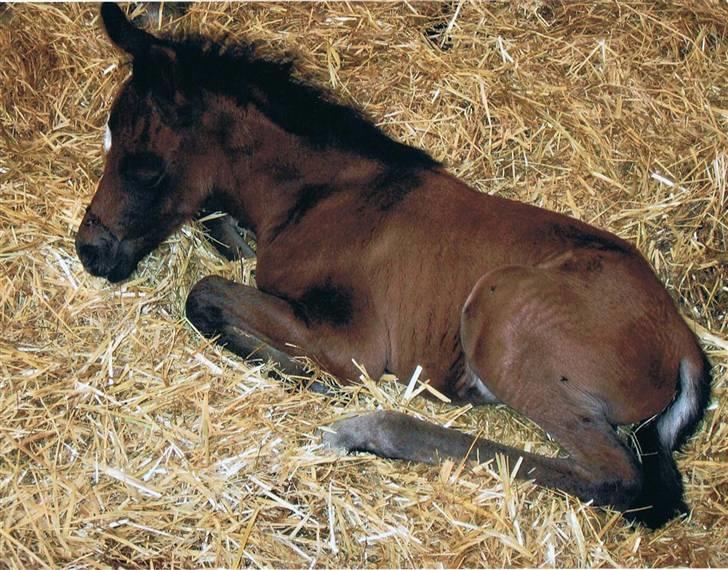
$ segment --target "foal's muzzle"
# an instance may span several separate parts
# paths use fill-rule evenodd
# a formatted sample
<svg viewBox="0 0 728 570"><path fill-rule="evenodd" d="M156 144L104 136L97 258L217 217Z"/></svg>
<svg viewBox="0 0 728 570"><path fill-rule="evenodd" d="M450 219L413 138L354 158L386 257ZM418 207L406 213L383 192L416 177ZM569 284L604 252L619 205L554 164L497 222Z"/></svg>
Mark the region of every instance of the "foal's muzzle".
<svg viewBox="0 0 728 570"><path fill-rule="evenodd" d="M119 264L119 240L94 214L88 211L84 217L76 237L75 245L78 256L86 270L92 275L111 279L115 269Z"/></svg>

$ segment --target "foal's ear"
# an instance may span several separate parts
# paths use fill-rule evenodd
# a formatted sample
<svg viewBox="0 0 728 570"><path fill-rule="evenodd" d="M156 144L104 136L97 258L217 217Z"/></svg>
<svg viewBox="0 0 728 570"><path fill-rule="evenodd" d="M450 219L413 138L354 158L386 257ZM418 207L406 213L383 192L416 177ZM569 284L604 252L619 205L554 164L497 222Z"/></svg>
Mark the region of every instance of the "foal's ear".
<svg viewBox="0 0 728 570"><path fill-rule="evenodd" d="M155 41L155 37L134 26L128 19L120 7L112 3L103 3L101 7L101 17L103 24L108 36L115 45L136 58L144 55Z"/></svg>
<svg viewBox="0 0 728 570"><path fill-rule="evenodd" d="M193 83L188 76L189 70L179 63L178 54L173 47L156 43L151 46L143 57L135 58L133 64L133 75L140 86L151 94L159 109L171 122L184 122L190 120L197 100L197 90L193 88Z"/></svg>
<svg viewBox="0 0 728 570"><path fill-rule="evenodd" d="M176 52L167 46L154 45L149 50L143 63L145 69L147 85L159 103L181 103L174 100L181 95L181 81Z"/></svg>
<svg viewBox="0 0 728 570"><path fill-rule="evenodd" d="M188 115L192 101L192 91L189 87L191 81L186 81L175 50L169 43L159 40L152 35L134 26L119 7L112 3L103 3L101 9L101 17L108 36L114 44L133 56L133 76L140 86L152 94L161 111L172 120L179 120Z"/></svg>

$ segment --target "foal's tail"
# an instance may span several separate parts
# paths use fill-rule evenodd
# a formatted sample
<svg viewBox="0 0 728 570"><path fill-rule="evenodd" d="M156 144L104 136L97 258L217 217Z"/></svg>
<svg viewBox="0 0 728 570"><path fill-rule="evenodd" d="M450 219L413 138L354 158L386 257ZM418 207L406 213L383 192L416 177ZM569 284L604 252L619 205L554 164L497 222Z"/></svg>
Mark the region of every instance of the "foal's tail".
<svg viewBox="0 0 728 570"><path fill-rule="evenodd" d="M656 425L662 447L670 451L680 449L685 442L695 431L703 417L710 398L711 374L711 366L704 354L701 353L702 361L697 366L686 359L682 360L679 370L679 384L678 393L675 399L667 409L657 418Z"/></svg>
<svg viewBox="0 0 728 570"><path fill-rule="evenodd" d="M701 353L702 360L696 363L683 359L679 368L678 392L674 400L656 419L640 427L635 433L639 445L643 474L642 491L635 503L636 510L627 515L653 528L660 526L671 518L689 510L683 500L683 490L682 479L672 456L672 450L679 450L684 443L695 431L703 417L710 398L711 367L705 355Z"/></svg>

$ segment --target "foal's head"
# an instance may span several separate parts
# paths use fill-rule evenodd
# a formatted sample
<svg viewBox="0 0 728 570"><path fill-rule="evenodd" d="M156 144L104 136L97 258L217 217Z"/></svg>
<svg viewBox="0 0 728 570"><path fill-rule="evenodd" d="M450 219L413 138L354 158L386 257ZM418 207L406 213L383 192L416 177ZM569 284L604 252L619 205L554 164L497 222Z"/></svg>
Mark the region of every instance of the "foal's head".
<svg viewBox="0 0 728 570"><path fill-rule="evenodd" d="M319 166L308 164L303 154L335 149L337 154L327 160L333 178L344 155L372 161L400 173L438 165L426 152L395 142L351 108L332 102L323 92L291 77L290 64L256 57L246 44L223 47L191 40L171 41L156 38L133 26L118 7L104 3L100 14L111 42L132 56L132 75L119 92L111 109L105 141L106 160L103 178L80 226L76 242L77 253L88 272L115 282L130 276L140 259L155 248L171 232L193 216L214 191L218 202L224 202L241 224L255 228L252 210L261 211L251 193L242 201L242 190L256 185L249 181L255 157L261 169L284 170L289 155L297 158L303 171L309 167L315 177L320 175ZM294 143L300 152L287 148Z"/></svg>
<svg viewBox="0 0 728 570"><path fill-rule="evenodd" d="M94 275L102 276L113 282L123 280L133 272L139 260L152 250L168 235L197 212L213 186L217 167L214 143L205 136L205 130L199 123L202 117L199 89L194 89L195 79L174 43L156 38L133 26L116 5L104 4L101 12L104 25L112 42L133 57L132 75L122 87L112 106L104 142L106 156L104 172L96 193L86 212L76 237L76 249L85 268Z"/></svg>

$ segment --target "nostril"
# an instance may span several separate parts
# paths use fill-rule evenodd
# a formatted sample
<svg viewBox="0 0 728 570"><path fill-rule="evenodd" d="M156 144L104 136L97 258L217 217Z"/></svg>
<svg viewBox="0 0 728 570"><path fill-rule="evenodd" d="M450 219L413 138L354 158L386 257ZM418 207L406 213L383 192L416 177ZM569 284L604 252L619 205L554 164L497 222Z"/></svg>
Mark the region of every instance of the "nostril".
<svg viewBox="0 0 728 570"><path fill-rule="evenodd" d="M117 255L120 242L116 236L106 228L102 222L88 211L75 238L76 252L86 271L95 276L106 276L119 260Z"/></svg>
<svg viewBox="0 0 728 570"><path fill-rule="evenodd" d="M84 221L83 222L83 226L89 228L99 225L101 225L97 216L89 212L88 212L85 217Z"/></svg>

